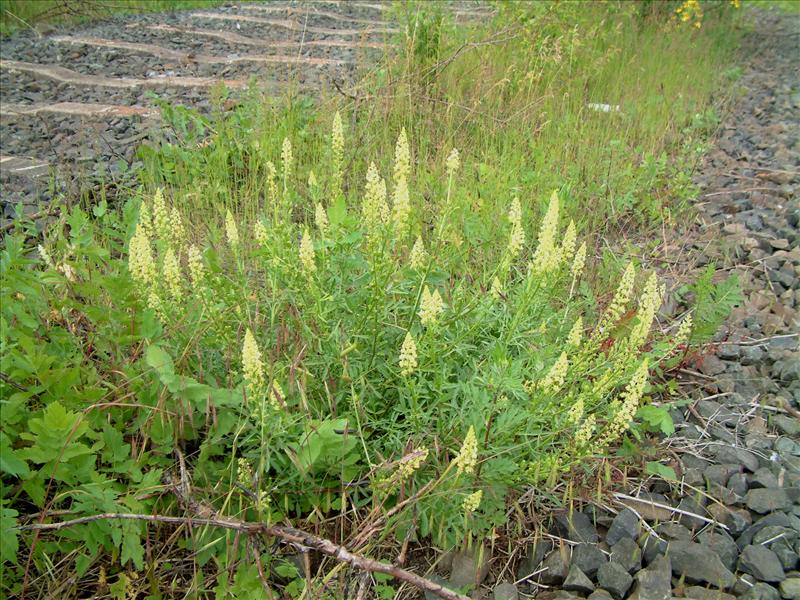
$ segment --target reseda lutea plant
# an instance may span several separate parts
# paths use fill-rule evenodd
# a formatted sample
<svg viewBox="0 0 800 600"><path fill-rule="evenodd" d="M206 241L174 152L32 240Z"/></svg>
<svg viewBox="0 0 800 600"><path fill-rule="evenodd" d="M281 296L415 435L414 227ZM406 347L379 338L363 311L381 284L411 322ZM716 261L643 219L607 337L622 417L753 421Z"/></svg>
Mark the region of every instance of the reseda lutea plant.
<svg viewBox="0 0 800 600"><path fill-rule="evenodd" d="M354 506L369 509L370 518L388 527L409 528L406 511L414 511L419 535L430 536L439 547L452 547L503 523L505 499L510 489L556 479L584 459L607 451L625 433L645 397L650 365L673 353L689 334L690 321L683 323L675 339L650 340L650 332L665 290L651 274L638 294L633 263L627 266L611 304L599 314L580 293L588 246L577 239L575 224L561 225L558 193L553 193L532 246L528 214L536 205L509 198L503 247L494 252L472 246L465 231L453 245L453 231L469 211L469 192L460 181L461 156L453 149L442 171L443 198L434 214L415 192L414 162L406 130L399 133L393 164L370 163L359 198L343 193L344 131L336 114L328 156L309 173L294 161L291 140L284 140L278 165L264 184L266 203L257 222L245 222L229 211L224 221L224 239L189 240L185 221L160 190L142 205L127 259L144 310L154 311L167 333L147 351L147 359L172 395L170 410L182 415L188 391L202 385L213 414L195 465L195 478L231 490L226 510L255 510L266 520L312 518Z"/></svg>

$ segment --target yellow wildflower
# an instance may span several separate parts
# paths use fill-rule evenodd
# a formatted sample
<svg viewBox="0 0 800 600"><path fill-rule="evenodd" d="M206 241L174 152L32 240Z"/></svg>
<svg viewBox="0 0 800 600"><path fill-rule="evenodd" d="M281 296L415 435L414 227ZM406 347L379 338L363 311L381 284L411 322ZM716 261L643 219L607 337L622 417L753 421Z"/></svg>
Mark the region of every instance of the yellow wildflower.
<svg viewBox="0 0 800 600"><path fill-rule="evenodd" d="M407 180L410 174L410 150L405 128L402 128L396 143L394 167L394 179L395 185L399 185L401 181Z"/></svg>
<svg viewBox="0 0 800 600"><path fill-rule="evenodd" d="M185 237L185 231L182 219L179 212L176 207L173 207L170 213L169 219L171 232L169 240L176 248L180 247Z"/></svg>
<svg viewBox="0 0 800 600"><path fill-rule="evenodd" d="M274 410L278 410L285 405L285 395L282 388L278 382L273 379L270 386L270 392L268 395L268 401Z"/></svg>
<svg viewBox="0 0 800 600"><path fill-rule="evenodd" d="M453 148L447 158L446 163L446 168L449 176L452 178L459 169L461 164L459 151L455 148Z"/></svg>
<svg viewBox="0 0 800 600"><path fill-rule="evenodd" d="M205 277L205 271L200 251L195 245L190 245L187 252L187 259L190 277L194 290L197 292L202 291Z"/></svg>
<svg viewBox="0 0 800 600"><path fill-rule="evenodd" d="M421 270L425 265L426 253L423 241L420 235L418 236L413 246L409 256L409 263L412 269L417 270Z"/></svg>
<svg viewBox="0 0 800 600"><path fill-rule="evenodd" d="M521 204L518 197L515 197L512 201L508 211L508 215L507 217L512 227L517 226L521 226L522 218L522 213Z"/></svg>
<svg viewBox="0 0 800 600"><path fill-rule="evenodd" d="M417 360L417 351L415 341L409 330L405 337L400 352L399 363L402 375L407 377L412 374L418 365Z"/></svg>
<svg viewBox="0 0 800 600"><path fill-rule="evenodd" d="M137 223L137 225L141 226L146 236L151 239L154 235L153 226L153 222L151 212L149 206L146 202L142 201L140 206L139 217Z"/></svg>
<svg viewBox="0 0 800 600"><path fill-rule="evenodd" d="M155 232L158 238L166 242L170 242L171 238L171 229L170 214L167 209L161 188L157 188L153 200L153 219Z"/></svg>
<svg viewBox="0 0 800 600"><path fill-rule="evenodd" d="M593 414L586 417L586 418L576 432L574 438L576 446L583 447L587 445L591 439L596 425L596 418Z"/></svg>
<svg viewBox="0 0 800 600"><path fill-rule="evenodd" d="M568 361L566 353L563 351L540 384L541 388L548 392L556 392L564 384L568 368Z"/></svg>
<svg viewBox="0 0 800 600"><path fill-rule="evenodd" d="M614 325L624 313L631 298L635 276L635 269L633 263L629 262L623 274L612 301L605 312L596 331L596 336L605 332L608 327Z"/></svg>
<svg viewBox="0 0 800 600"><path fill-rule="evenodd" d="M558 227L559 201L557 193L554 191L551 197L548 209L543 220L539 234L538 245L533 258L533 272L537 274L547 273L558 267L559 261L559 253L555 247L555 243Z"/></svg>
<svg viewBox="0 0 800 600"><path fill-rule="evenodd" d="M266 227L262 221L257 220L254 226L254 238L259 245L264 246L268 243L269 237Z"/></svg>
<svg viewBox="0 0 800 600"><path fill-rule="evenodd" d="M423 290L420 307L419 314L420 321L423 326L432 326L436 324L439 316L444 311L444 304L437 288L432 294L427 286Z"/></svg>
<svg viewBox="0 0 800 600"><path fill-rule="evenodd" d="M239 242L239 235L237 226L233 216L230 210L226 211L225 228L226 238L228 243L234 250L238 248Z"/></svg>
<svg viewBox="0 0 800 600"><path fill-rule="evenodd" d="M179 302L183 299L182 278L180 266L178 259L172 247L168 247L165 253L163 265L163 278L167 289L175 302Z"/></svg>
<svg viewBox="0 0 800 600"><path fill-rule="evenodd" d="M575 252L576 240L576 227L573 220L571 220L564 235L560 249L560 260L567 263L572 260Z"/></svg>
<svg viewBox="0 0 800 600"><path fill-rule="evenodd" d="M293 171L293 157L292 144L288 137L285 137L282 144L281 159L282 163L284 186L284 191L286 191L288 185L288 181Z"/></svg>
<svg viewBox="0 0 800 600"><path fill-rule="evenodd" d="M456 467L457 472L457 476L463 473L470 475L474 473L477 462L478 447L476 435L473 426L470 426L458 455L454 458L453 463Z"/></svg>
<svg viewBox="0 0 800 600"><path fill-rule="evenodd" d="M508 245L508 257L507 259L510 264L520 253L525 243L525 232L521 225L517 225L513 225Z"/></svg>
<svg viewBox="0 0 800 600"><path fill-rule="evenodd" d="M50 255L44 247L44 246L40 244L36 247L39 255L45 265L49 268L54 269L55 267L54 263Z"/></svg>
<svg viewBox="0 0 800 600"><path fill-rule="evenodd" d="M128 263L129 270L134 280L141 285L149 288L155 284L158 278L149 238L146 233L145 228L141 224L137 224L134 236L130 239Z"/></svg>
<svg viewBox="0 0 800 600"><path fill-rule="evenodd" d="M165 320L166 316L166 311L163 303L154 286L149 291L147 298L147 306L152 309L161 320Z"/></svg>
<svg viewBox="0 0 800 600"><path fill-rule="evenodd" d="M308 187L312 189L312 190L316 188L318 184L317 181L315 174L313 170L309 172L307 184L308 182Z"/></svg>
<svg viewBox="0 0 800 600"><path fill-rule="evenodd" d="M570 270L574 280L577 280L582 274L585 264L587 249L586 243L583 242L575 254Z"/></svg>
<svg viewBox="0 0 800 600"><path fill-rule="evenodd" d="M628 341L631 348L638 348L646 339L650 331L656 313L662 302L662 294L659 288L656 274L653 272L646 282L639 308L638 319L631 332Z"/></svg>
<svg viewBox="0 0 800 600"><path fill-rule="evenodd" d="M386 186L384 181L380 176L374 163L371 163L367 171L365 189L365 197L362 206L362 211L365 227L370 231L374 230L381 224L386 222L389 210L386 198Z"/></svg>
<svg viewBox="0 0 800 600"><path fill-rule="evenodd" d="M502 295L502 285L498 277L494 277L491 287L490 292L491 295L494 300L499 300Z"/></svg>
<svg viewBox="0 0 800 600"><path fill-rule="evenodd" d="M299 257L304 270L309 274L316 271L314 247L312 239L307 228L305 228L300 244Z"/></svg>
<svg viewBox="0 0 800 600"><path fill-rule="evenodd" d="M320 233L324 237L328 229L329 224L326 211L325 210L321 203L317 203L315 207L315 223Z"/></svg>
<svg viewBox="0 0 800 600"><path fill-rule="evenodd" d="M249 398L256 398L263 388L264 384L264 368L261 353L251 330L248 328L245 333L242 354L242 361L243 375L245 382Z"/></svg>
<svg viewBox="0 0 800 600"><path fill-rule="evenodd" d="M576 348L581 345L583 330L583 321L580 315L576 320L567 337L567 345Z"/></svg>
<svg viewBox="0 0 800 600"><path fill-rule="evenodd" d="M397 183L394 193L393 204L393 219L397 237L401 239L406 230L408 224L410 213L410 206L408 186L405 178L401 178Z"/></svg>
<svg viewBox="0 0 800 600"><path fill-rule="evenodd" d="M254 480L252 467L248 461L244 458L240 457L237 461L237 478L238 482L248 488L252 485Z"/></svg>
<svg viewBox="0 0 800 600"><path fill-rule="evenodd" d="M278 200L278 194L276 182L277 174L277 170L275 166L271 161L267 161L266 163L268 190L268 198L271 206L275 206Z"/></svg>
<svg viewBox="0 0 800 600"><path fill-rule="evenodd" d="M688 343L692 331L693 323L692 314L688 314L679 326L674 338L674 345L677 346Z"/></svg>
<svg viewBox="0 0 800 600"><path fill-rule="evenodd" d="M578 398L568 412L567 417L567 421L573 425L579 423L584 413L584 403L582 398Z"/></svg>
<svg viewBox="0 0 800 600"><path fill-rule="evenodd" d="M462 506L465 513L471 513L478 509L482 498L482 490L477 490L477 491L467 496L464 500Z"/></svg>
<svg viewBox="0 0 800 600"><path fill-rule="evenodd" d="M412 450L412 452L402 458L397 468L396 475L398 482L403 482L409 479L419 468L426 459L429 453L427 448L422 447Z"/></svg>
<svg viewBox="0 0 800 600"><path fill-rule="evenodd" d="M645 358L629 382L622 394L620 400L616 402L617 410L607 425L603 435L603 442L606 444L618 439L628 428L636 413L647 382L648 374L648 360Z"/></svg>
<svg viewBox="0 0 800 600"><path fill-rule="evenodd" d="M332 184L334 192L337 193L341 188L342 174L341 170L342 168L344 145L344 134L342 121L340 113L337 110L333 120L331 140L331 144L332 174L333 172Z"/></svg>

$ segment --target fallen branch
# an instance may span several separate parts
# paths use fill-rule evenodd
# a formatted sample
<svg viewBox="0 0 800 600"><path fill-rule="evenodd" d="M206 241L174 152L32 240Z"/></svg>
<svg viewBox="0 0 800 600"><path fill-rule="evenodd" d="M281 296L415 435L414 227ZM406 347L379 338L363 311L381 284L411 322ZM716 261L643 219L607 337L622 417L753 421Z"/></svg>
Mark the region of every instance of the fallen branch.
<svg viewBox="0 0 800 600"><path fill-rule="evenodd" d="M275 537L304 550L313 549L333 558L367 572L378 572L388 575L446 600L468 600L467 597L452 591L428 579L401 568L355 554L329 540L292 527L271 525L261 522L250 522L218 516L209 507L202 505L191 499L183 498L177 488L173 486L173 491L185 507L199 507L201 514L214 516L184 517L130 513L105 513L48 524L39 523L19 526L19 530L36 531L56 531L77 525L103 520L131 520L186 525L191 527L202 526L210 526L233 530L249 535L262 535Z"/></svg>

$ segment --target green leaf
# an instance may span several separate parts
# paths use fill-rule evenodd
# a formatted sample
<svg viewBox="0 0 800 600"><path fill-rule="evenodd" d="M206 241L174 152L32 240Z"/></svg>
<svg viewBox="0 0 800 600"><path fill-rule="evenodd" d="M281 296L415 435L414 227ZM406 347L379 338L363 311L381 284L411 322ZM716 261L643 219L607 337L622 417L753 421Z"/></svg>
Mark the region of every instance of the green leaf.
<svg viewBox="0 0 800 600"><path fill-rule="evenodd" d="M17 563L17 553L19 544L18 539L17 521L18 511L4 507L0 509L0 554L1 562L6 562Z"/></svg>
<svg viewBox="0 0 800 600"><path fill-rule="evenodd" d="M30 470L26 462L18 457L14 450L11 447L9 437L4 433L0 432L0 472L16 477L27 478L30 474Z"/></svg>
<svg viewBox="0 0 800 600"><path fill-rule="evenodd" d="M651 431L659 431L665 435L670 435L674 433L675 429L673 421L666 406L656 406L651 404L647 404L638 409L636 416L637 420L644 422Z"/></svg>
<svg viewBox="0 0 800 600"><path fill-rule="evenodd" d="M655 475L667 480L676 481L677 477L673 468L655 461L646 462L646 471L648 474Z"/></svg>

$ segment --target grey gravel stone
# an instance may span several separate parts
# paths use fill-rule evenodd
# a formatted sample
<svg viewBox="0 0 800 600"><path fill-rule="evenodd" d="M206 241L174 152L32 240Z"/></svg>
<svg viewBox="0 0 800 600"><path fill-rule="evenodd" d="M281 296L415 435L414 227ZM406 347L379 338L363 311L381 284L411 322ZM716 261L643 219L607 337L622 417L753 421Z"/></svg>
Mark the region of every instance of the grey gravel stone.
<svg viewBox="0 0 800 600"><path fill-rule="evenodd" d="M588 596L588 600L614 600L610 593L603 589L597 589Z"/></svg>
<svg viewBox="0 0 800 600"><path fill-rule="evenodd" d="M623 538L616 543L611 549L611 553L610 560L617 563L621 566L628 572L632 574L641 568L642 555L641 550L634 540L629 538Z"/></svg>
<svg viewBox="0 0 800 600"><path fill-rule="evenodd" d="M665 556L659 556L645 569L639 571L635 576L634 588L629 598L631 600L670 600L672 596L671 587L671 582L672 568L669 558Z"/></svg>
<svg viewBox="0 0 800 600"><path fill-rule="evenodd" d="M634 539L638 536L640 528L640 522L638 517L632 510L625 508L614 518L606 536L606 541L611 547L625 537Z"/></svg>
<svg viewBox="0 0 800 600"><path fill-rule="evenodd" d="M595 587L593 583L582 570L573 564L569 569L566 579L564 580L563 587L565 590L570 591L588 594L594 591Z"/></svg>
<svg viewBox="0 0 800 600"><path fill-rule="evenodd" d="M781 595L783 598L791 600L800 600L800 575L794 577L788 578L781 582L779 587Z"/></svg>
<svg viewBox="0 0 800 600"><path fill-rule="evenodd" d="M670 558L674 575L685 578L689 583L706 583L718 586L722 588L729 588L735 583L736 579L733 573L725 567L720 558L714 551L707 546L691 542L676 541L669 545L668 554Z"/></svg>
<svg viewBox="0 0 800 600"><path fill-rule="evenodd" d="M685 597L693 600L735 600L735 596L718 589L711 589L699 586L691 586L685 589L684 594Z"/></svg>
<svg viewBox="0 0 800 600"><path fill-rule="evenodd" d="M761 545L748 545L743 549L739 559L739 569L744 572L749 573L759 580L767 582L779 582L785 579L783 568L777 556L769 549Z"/></svg>
<svg viewBox="0 0 800 600"><path fill-rule="evenodd" d="M600 567L597 575L598 585L610 593L615 599L620 600L623 598L630 587L633 579L627 571L617 563L609 562Z"/></svg>
<svg viewBox="0 0 800 600"><path fill-rule="evenodd" d="M518 600L519 596L518 590L514 584L505 582L507 583L502 583L496 586L493 591L493 600Z"/></svg>
<svg viewBox="0 0 800 600"><path fill-rule="evenodd" d="M749 490L744 499L745 503L750 510L762 514L786 509L790 507L791 503L788 496L784 490L779 488L758 488Z"/></svg>
<svg viewBox="0 0 800 600"><path fill-rule="evenodd" d="M590 578L595 577L597 571L602 564L606 563L608 559L604 553L600 550L596 544L584 544L576 544L572 549L571 564L576 566Z"/></svg>
<svg viewBox="0 0 800 600"><path fill-rule="evenodd" d="M733 538L724 531L720 529L707 528L697 536L697 541L712 549L720 558L723 564L731 571L735 570L739 553L739 548Z"/></svg>
<svg viewBox="0 0 800 600"><path fill-rule="evenodd" d="M577 542L596 543L599 539L598 533L591 520L586 514L576 511L558 514L554 519L557 532L564 537L569 540Z"/></svg>
<svg viewBox="0 0 800 600"><path fill-rule="evenodd" d="M766 583L759 582L755 584L747 591L743 594L739 596L739 600L780 600L780 594L776 588Z"/></svg>
<svg viewBox="0 0 800 600"><path fill-rule="evenodd" d="M485 548L477 547L469 551L461 551L454 553L452 563L452 568L448 583L454 588L459 588L469 585L479 585L487 575L489 570L489 553Z"/></svg>
<svg viewBox="0 0 800 600"><path fill-rule="evenodd" d="M776 488L780 487L777 477L767 468L763 467L756 470L750 478L750 487L755 488Z"/></svg>
<svg viewBox="0 0 800 600"><path fill-rule="evenodd" d="M567 548L555 548L543 561L540 568L545 569L539 576L541 582L547 585L553 585L562 583L567 575L569 567L569 558Z"/></svg>

